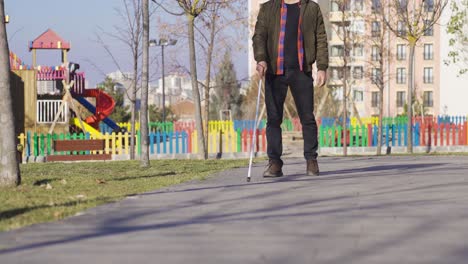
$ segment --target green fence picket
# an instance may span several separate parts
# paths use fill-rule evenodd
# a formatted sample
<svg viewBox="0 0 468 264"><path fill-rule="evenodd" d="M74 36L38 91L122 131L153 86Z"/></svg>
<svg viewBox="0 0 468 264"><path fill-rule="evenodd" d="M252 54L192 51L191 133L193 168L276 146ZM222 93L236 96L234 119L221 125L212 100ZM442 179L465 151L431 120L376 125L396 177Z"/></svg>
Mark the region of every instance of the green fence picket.
<svg viewBox="0 0 468 264"><path fill-rule="evenodd" d="M337 135L337 142L336 146L339 147L343 146L342 145L342 133L343 129L342 126L338 126L337 129L338 132L337 133L338 137ZM333 134L333 139L335 139L335 137Z"/></svg>

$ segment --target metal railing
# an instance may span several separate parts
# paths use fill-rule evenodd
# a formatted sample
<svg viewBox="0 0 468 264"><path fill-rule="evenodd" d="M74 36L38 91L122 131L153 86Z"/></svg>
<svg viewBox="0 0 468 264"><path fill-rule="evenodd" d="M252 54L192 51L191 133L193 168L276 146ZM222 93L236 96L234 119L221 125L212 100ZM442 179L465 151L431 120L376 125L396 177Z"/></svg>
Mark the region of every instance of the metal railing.
<svg viewBox="0 0 468 264"><path fill-rule="evenodd" d="M63 102L60 100L37 100L37 117L36 119L38 123L53 123L55 119L57 114L61 113L60 114L57 120L57 123L68 123L68 106L67 102ZM59 110L62 109L62 111Z"/></svg>

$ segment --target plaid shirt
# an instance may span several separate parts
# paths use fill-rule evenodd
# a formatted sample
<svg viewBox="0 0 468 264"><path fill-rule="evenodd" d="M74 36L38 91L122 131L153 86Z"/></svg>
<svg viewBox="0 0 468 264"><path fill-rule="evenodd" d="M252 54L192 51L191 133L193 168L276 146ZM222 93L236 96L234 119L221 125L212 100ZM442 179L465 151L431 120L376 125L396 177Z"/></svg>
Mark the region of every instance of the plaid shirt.
<svg viewBox="0 0 468 264"><path fill-rule="evenodd" d="M277 62L277 70L275 74L280 75L284 74L284 50L285 34L287 15L287 6L283 0L282 0L280 25L281 27L279 36L279 40ZM298 37L297 41L298 55L299 65L301 72L303 69L303 59L304 55L303 42L303 36L301 28L302 20L302 13L299 18L298 29ZM299 0L299 8L301 4Z"/></svg>

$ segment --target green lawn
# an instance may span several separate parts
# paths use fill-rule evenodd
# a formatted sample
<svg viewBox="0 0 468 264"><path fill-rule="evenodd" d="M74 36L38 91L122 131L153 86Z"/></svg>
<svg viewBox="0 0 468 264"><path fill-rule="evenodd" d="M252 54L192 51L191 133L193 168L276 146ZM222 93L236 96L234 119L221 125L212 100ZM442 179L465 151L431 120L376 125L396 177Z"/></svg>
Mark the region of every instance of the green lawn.
<svg viewBox="0 0 468 264"><path fill-rule="evenodd" d="M81 163L59 163L21 164L22 185L15 188L0 188L0 231L9 230L36 223L57 220L73 215L88 208L118 200L130 195L141 193L191 180L202 180L211 174L231 168L247 166L248 160L153 160L149 169L140 168L138 161L89 162Z"/></svg>

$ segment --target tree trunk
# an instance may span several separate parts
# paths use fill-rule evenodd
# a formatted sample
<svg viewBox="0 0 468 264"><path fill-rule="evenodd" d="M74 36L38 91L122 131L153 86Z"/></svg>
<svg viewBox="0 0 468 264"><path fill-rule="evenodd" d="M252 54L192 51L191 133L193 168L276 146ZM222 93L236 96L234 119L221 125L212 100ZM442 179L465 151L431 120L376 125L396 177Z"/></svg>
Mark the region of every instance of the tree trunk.
<svg viewBox="0 0 468 264"><path fill-rule="evenodd" d="M149 167L150 164L149 159L148 124L148 89L149 67L149 57L148 59L149 51L149 0L143 0L143 40L142 47L143 45L142 60L142 78L141 101L140 128L141 135L140 144L141 151L140 160L140 167Z"/></svg>
<svg viewBox="0 0 468 264"><path fill-rule="evenodd" d="M346 81L343 81L343 99L342 97L343 112L342 116L343 116L342 124L343 130L343 155L346 156L347 156L347 97L346 93L347 87ZM345 68L344 73L344 80L346 80L347 76L347 71ZM346 68L346 58L344 64Z"/></svg>
<svg viewBox="0 0 468 264"><path fill-rule="evenodd" d="M315 116L318 121L322 116L322 114L323 108L327 100L329 93L329 88L327 87L325 87L325 93L320 100L317 109L316 114Z"/></svg>
<svg viewBox="0 0 468 264"><path fill-rule="evenodd" d="M10 76L9 53L5 22L4 5L4 1L0 0L0 64L0 110L0 119L2 123L0 127L0 186L12 186L19 185L21 182L20 172L17 157L15 126L13 110L12 97L10 85Z"/></svg>
<svg viewBox="0 0 468 264"><path fill-rule="evenodd" d="M133 160L135 159L135 149L136 123L136 95L137 79L134 77L132 83L132 91L130 96L131 104L131 119L130 121L131 125L131 129L130 134L131 132L130 141L130 159ZM137 66L135 62L134 65L134 76L137 74Z"/></svg>
<svg viewBox="0 0 468 264"><path fill-rule="evenodd" d="M209 133L208 126L209 128L209 116L210 94L211 72L212 56L214 48L214 41L216 28L217 8L216 11L213 11L213 15L211 23L210 42L208 47L207 60L207 69L205 81L205 119L206 117L204 130L205 142L205 149L208 149L209 139L208 133Z"/></svg>
<svg viewBox="0 0 468 264"><path fill-rule="evenodd" d="M347 100L347 81L348 75L347 68L348 50L348 29L345 27L343 27L343 43L344 47L343 56L343 96L342 100L343 112L342 116L343 116L342 124L343 130L343 156L347 157ZM342 18L342 24L345 25L345 6L346 2L342 2L340 7Z"/></svg>
<svg viewBox="0 0 468 264"><path fill-rule="evenodd" d="M380 156L381 155L382 143L382 133L383 129L382 128L383 110L383 85L384 84L380 83L379 92L380 92L379 103L379 112L378 129L377 154L376 152L377 156Z"/></svg>
<svg viewBox="0 0 468 264"><path fill-rule="evenodd" d="M195 17L193 15L187 14L188 21L189 49L190 63L191 79L194 99L195 107L195 111L196 127L198 134L198 146L200 146L199 153L202 154L204 159L208 158L207 148L205 147L205 143L203 129L203 124L201 112L200 92L199 92L197 76L196 59L195 43L194 36L195 38L194 29L194 21Z"/></svg>
<svg viewBox="0 0 468 264"><path fill-rule="evenodd" d="M409 62L409 83L407 108L407 116L408 120L407 127L408 125L407 132L407 141L408 139L407 151L409 154L413 153L413 122L412 115L413 117L412 111L414 84L414 62L415 46L415 42L410 41L409 43L410 47Z"/></svg>

